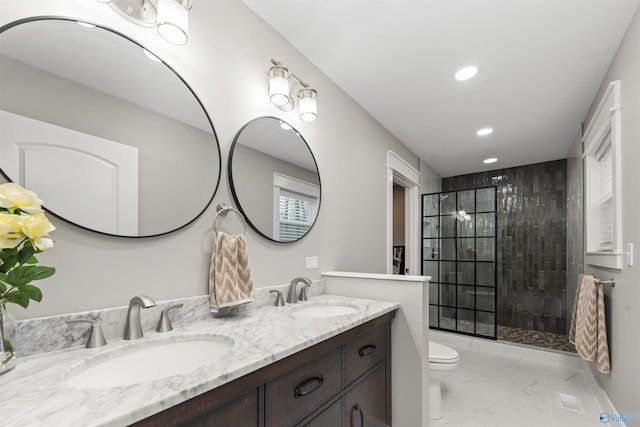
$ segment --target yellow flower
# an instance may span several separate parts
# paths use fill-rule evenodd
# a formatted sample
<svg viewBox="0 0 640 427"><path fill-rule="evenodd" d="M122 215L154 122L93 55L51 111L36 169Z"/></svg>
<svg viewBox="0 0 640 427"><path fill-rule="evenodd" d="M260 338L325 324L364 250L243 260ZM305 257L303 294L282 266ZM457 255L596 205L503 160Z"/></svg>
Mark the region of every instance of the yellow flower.
<svg viewBox="0 0 640 427"><path fill-rule="evenodd" d="M42 251L53 247L53 241L47 237L49 233L56 229L49 221L44 214L37 214L35 215L24 215L19 217L19 226L22 233L33 242L35 247Z"/></svg>
<svg viewBox="0 0 640 427"><path fill-rule="evenodd" d="M39 199L36 193L26 189L15 183L6 183L0 185L0 208L4 208L11 212L15 211L15 209L19 209L24 212L31 214L39 214L43 213L41 206L43 201Z"/></svg>
<svg viewBox="0 0 640 427"><path fill-rule="evenodd" d="M26 237L21 231L21 229L19 224L20 220L20 215L11 214L0 212L0 249L9 248L14 248Z"/></svg>

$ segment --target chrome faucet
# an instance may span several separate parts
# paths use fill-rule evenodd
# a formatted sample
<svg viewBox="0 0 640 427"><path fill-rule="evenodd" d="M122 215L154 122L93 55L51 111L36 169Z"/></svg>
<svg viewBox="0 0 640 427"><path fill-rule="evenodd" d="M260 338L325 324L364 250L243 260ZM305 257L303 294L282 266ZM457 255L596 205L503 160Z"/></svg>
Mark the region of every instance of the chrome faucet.
<svg viewBox="0 0 640 427"><path fill-rule="evenodd" d="M131 340L143 337L143 334L140 317L140 307L149 308L156 305L153 299L144 295L139 295L130 299L123 338L126 340Z"/></svg>
<svg viewBox="0 0 640 427"><path fill-rule="evenodd" d="M310 279L303 277L297 277L299 278L294 278L291 282L288 292L287 299L287 303L298 303L297 284L300 283L304 283L305 285L309 285L312 283Z"/></svg>

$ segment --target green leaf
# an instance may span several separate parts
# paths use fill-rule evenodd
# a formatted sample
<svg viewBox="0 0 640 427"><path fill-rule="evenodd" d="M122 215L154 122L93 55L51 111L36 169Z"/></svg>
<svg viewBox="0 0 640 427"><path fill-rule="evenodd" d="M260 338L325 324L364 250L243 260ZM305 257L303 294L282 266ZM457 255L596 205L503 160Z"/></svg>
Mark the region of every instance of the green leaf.
<svg viewBox="0 0 640 427"><path fill-rule="evenodd" d="M33 256L25 263L28 264L36 264L38 261L38 259L34 256Z"/></svg>
<svg viewBox="0 0 640 427"><path fill-rule="evenodd" d="M0 263L0 272L5 273L7 273L10 269L14 267L17 262L17 251L13 250L5 252L3 252L2 263L1 265Z"/></svg>
<svg viewBox="0 0 640 427"><path fill-rule="evenodd" d="M18 291L12 291L6 295L6 300L9 302L15 303L19 305L24 308L27 308L30 300L28 295L25 293Z"/></svg>
<svg viewBox="0 0 640 427"><path fill-rule="evenodd" d="M19 268L22 273L19 282L15 282L21 284L26 284L34 280L41 280L47 278L51 276L55 273L55 268L51 267L41 266L24 266Z"/></svg>
<svg viewBox="0 0 640 427"><path fill-rule="evenodd" d="M6 293L7 287L4 283L3 284L1 277L0 280L0 294L4 293L5 291Z"/></svg>
<svg viewBox="0 0 640 427"><path fill-rule="evenodd" d="M18 252L18 257L17 259L19 264L23 264L27 263L30 259L34 255L35 251L33 247L30 244L28 245L25 243L24 247L20 250Z"/></svg>
<svg viewBox="0 0 640 427"><path fill-rule="evenodd" d="M8 283L15 285L19 284L21 278L23 274L21 268L17 268L10 270L7 276L8 278Z"/></svg>
<svg viewBox="0 0 640 427"><path fill-rule="evenodd" d="M42 295L41 291L38 287L31 285L23 285L19 287L19 291L24 293L32 300L39 302L42 300Z"/></svg>

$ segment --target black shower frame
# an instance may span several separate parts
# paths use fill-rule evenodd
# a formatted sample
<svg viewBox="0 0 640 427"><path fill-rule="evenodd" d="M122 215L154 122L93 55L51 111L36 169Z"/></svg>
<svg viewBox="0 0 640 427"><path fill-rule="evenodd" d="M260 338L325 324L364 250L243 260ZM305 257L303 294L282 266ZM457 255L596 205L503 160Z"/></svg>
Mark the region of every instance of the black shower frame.
<svg viewBox="0 0 640 427"><path fill-rule="evenodd" d="M438 284L437 304L433 304L429 301L429 310L433 308L437 310L437 327L431 325L430 318L429 323L430 329L452 332L463 335L478 337L488 339L497 340L498 318L498 306L497 302L498 290L498 282L497 278L498 274L498 249L497 186L485 186L422 194L421 199L421 274L425 275L424 268L424 240L437 240L438 244L437 273L437 277L435 283L432 277L429 285ZM458 207L458 193L474 190L474 215L481 213L492 213L490 212L477 212L477 190L487 189L488 188L494 188L494 262L494 311L480 310L476 309L477 297L474 291L474 333L462 331L458 331L458 319L457 310L461 307L458 307L458 275L456 274L455 284L456 288L454 306L441 305L440 278L441 256L441 229L442 223L441 218L452 214L441 215L441 200L438 199L438 216L439 221L438 230L438 236L435 238L424 238L424 230L425 206L424 201L425 197L450 193L455 193L456 198L455 202L456 212ZM477 312L490 313L494 314L494 327L493 336L486 335L477 333ZM456 309L455 326L455 330L440 327L440 311L441 307ZM473 238L474 240L474 247L477 247L476 224L477 217L475 217ZM474 267L474 288L478 289L477 280L477 268ZM458 256L458 248L456 243L455 246L456 257L455 255L456 270L457 272ZM454 226L454 239L458 240L457 231L457 220ZM474 252L473 263L484 262L477 260L477 249ZM460 286L469 286L464 284L460 284ZM428 217L434 217L433 214Z"/></svg>

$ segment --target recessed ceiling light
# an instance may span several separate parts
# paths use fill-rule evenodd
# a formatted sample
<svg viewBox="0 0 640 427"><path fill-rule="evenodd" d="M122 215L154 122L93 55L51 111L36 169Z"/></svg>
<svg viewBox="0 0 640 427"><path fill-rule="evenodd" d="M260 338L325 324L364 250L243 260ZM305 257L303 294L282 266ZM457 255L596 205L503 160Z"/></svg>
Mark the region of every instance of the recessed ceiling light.
<svg viewBox="0 0 640 427"><path fill-rule="evenodd" d="M485 136L490 134L493 133L493 129L491 128L483 128L481 129L480 129L475 133L479 136Z"/></svg>
<svg viewBox="0 0 640 427"><path fill-rule="evenodd" d="M478 71L478 68L474 66L469 66L461 69L456 72L455 77L457 80L461 81L470 79L476 75Z"/></svg>
<svg viewBox="0 0 640 427"><path fill-rule="evenodd" d="M484 160L483 163L488 164L489 164L497 162L498 159L496 158L488 158Z"/></svg>

